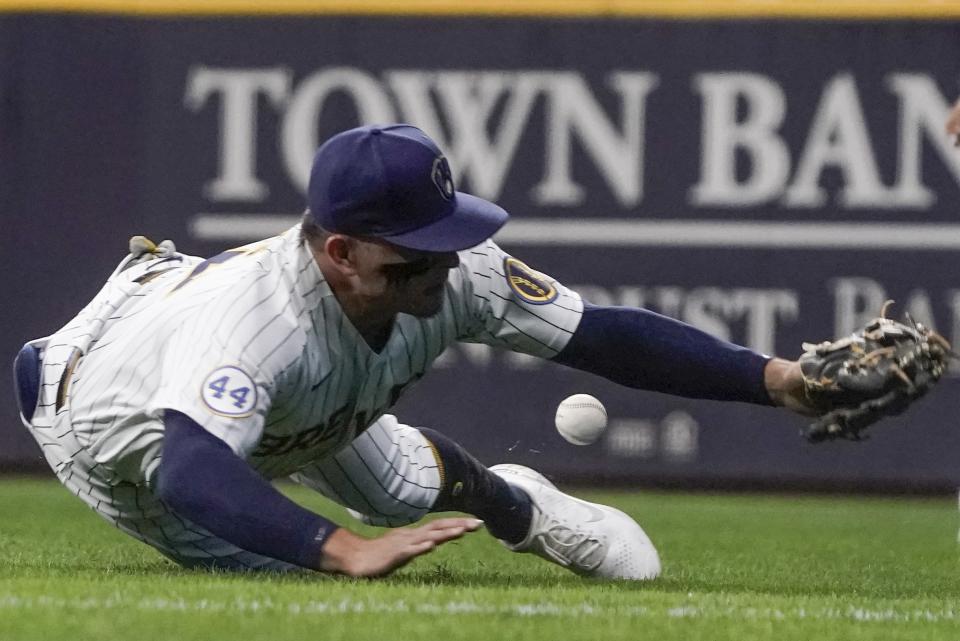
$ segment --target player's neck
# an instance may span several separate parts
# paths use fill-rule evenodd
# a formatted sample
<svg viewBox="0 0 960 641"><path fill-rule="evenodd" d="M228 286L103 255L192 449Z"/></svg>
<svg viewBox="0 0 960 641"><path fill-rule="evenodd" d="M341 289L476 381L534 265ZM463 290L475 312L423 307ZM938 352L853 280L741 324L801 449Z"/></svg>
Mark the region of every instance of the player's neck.
<svg viewBox="0 0 960 641"><path fill-rule="evenodd" d="M337 294L337 290L333 287L334 294L337 298L344 314L366 343L373 351L378 352L385 346L391 334L396 315L392 313L387 314L371 306L369 302L345 292L343 297Z"/></svg>
<svg viewBox="0 0 960 641"><path fill-rule="evenodd" d="M378 352L383 348L391 335L396 313L373 302L356 291L349 280L345 278L336 270L329 267L323 259L317 259L318 265L346 317L371 349Z"/></svg>

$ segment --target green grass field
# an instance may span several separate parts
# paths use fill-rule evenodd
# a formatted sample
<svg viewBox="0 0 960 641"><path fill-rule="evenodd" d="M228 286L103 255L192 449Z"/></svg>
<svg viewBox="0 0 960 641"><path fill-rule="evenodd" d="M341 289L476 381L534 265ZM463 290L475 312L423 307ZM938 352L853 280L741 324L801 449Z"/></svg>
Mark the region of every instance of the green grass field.
<svg viewBox="0 0 960 641"><path fill-rule="evenodd" d="M953 500L709 495L670 493L579 493L586 498L612 504L635 516L658 546L664 563L664 576L647 584L605 583L584 580L533 557L509 553L485 533L476 533L418 560L391 578L378 581L349 580L315 575L279 576L214 574L180 570L152 550L114 530L53 481L0 479L0 639L121 641L159 639L207 640L406 639L511 639L804 640L960 639L960 547L957 542L958 513ZM348 522L345 512L298 488L284 488L299 501Z"/></svg>

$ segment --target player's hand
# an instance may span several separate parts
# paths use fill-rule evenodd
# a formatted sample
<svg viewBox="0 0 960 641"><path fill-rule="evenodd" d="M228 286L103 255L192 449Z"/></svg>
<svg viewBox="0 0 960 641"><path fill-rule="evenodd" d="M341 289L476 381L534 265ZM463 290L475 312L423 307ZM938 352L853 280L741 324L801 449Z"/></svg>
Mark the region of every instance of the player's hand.
<svg viewBox="0 0 960 641"><path fill-rule="evenodd" d="M459 538L468 532L477 530L483 522L473 518L442 518L418 527L393 529L376 538L366 539L342 528L333 533L324 545L320 570L338 573L353 577L377 577L384 576L401 567L418 556L428 553L443 543Z"/></svg>
<svg viewBox="0 0 960 641"><path fill-rule="evenodd" d="M816 409L808 398L799 361L790 361L778 358L774 358L769 361L764 371L764 381L768 394L775 405L781 406L806 416L812 416L817 414Z"/></svg>
<svg viewBox="0 0 960 641"><path fill-rule="evenodd" d="M960 101L959 99L950 112L945 126L947 134L953 137L955 146L960 146Z"/></svg>

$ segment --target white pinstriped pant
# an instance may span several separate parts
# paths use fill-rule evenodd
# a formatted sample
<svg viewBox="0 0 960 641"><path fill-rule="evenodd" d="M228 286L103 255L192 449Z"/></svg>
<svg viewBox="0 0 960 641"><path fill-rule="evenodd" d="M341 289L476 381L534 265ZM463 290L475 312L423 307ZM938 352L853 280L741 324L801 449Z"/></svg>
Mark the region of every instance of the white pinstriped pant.
<svg viewBox="0 0 960 641"><path fill-rule="evenodd" d="M287 563L243 550L176 514L146 486L108 479L73 436L68 404L56 412L39 410L29 428L40 446L49 464L61 482L102 517L126 533L150 545L175 562L186 567L205 567L232 570L257 570L284 571L300 569ZM384 415L349 446L338 453L308 466L292 478L357 513L374 525L397 526L415 522L427 514L438 496L441 481L437 462L431 445L418 429L399 423L393 415Z"/></svg>

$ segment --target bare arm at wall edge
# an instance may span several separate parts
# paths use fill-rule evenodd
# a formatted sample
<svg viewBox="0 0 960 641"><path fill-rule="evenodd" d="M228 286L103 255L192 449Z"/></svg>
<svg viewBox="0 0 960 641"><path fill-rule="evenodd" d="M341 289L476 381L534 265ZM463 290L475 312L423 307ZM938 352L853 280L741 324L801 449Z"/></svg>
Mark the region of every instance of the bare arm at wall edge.
<svg viewBox="0 0 960 641"><path fill-rule="evenodd" d="M951 110L949 114L945 125L946 133L954 138L954 146L960 146L960 99L958 99Z"/></svg>

